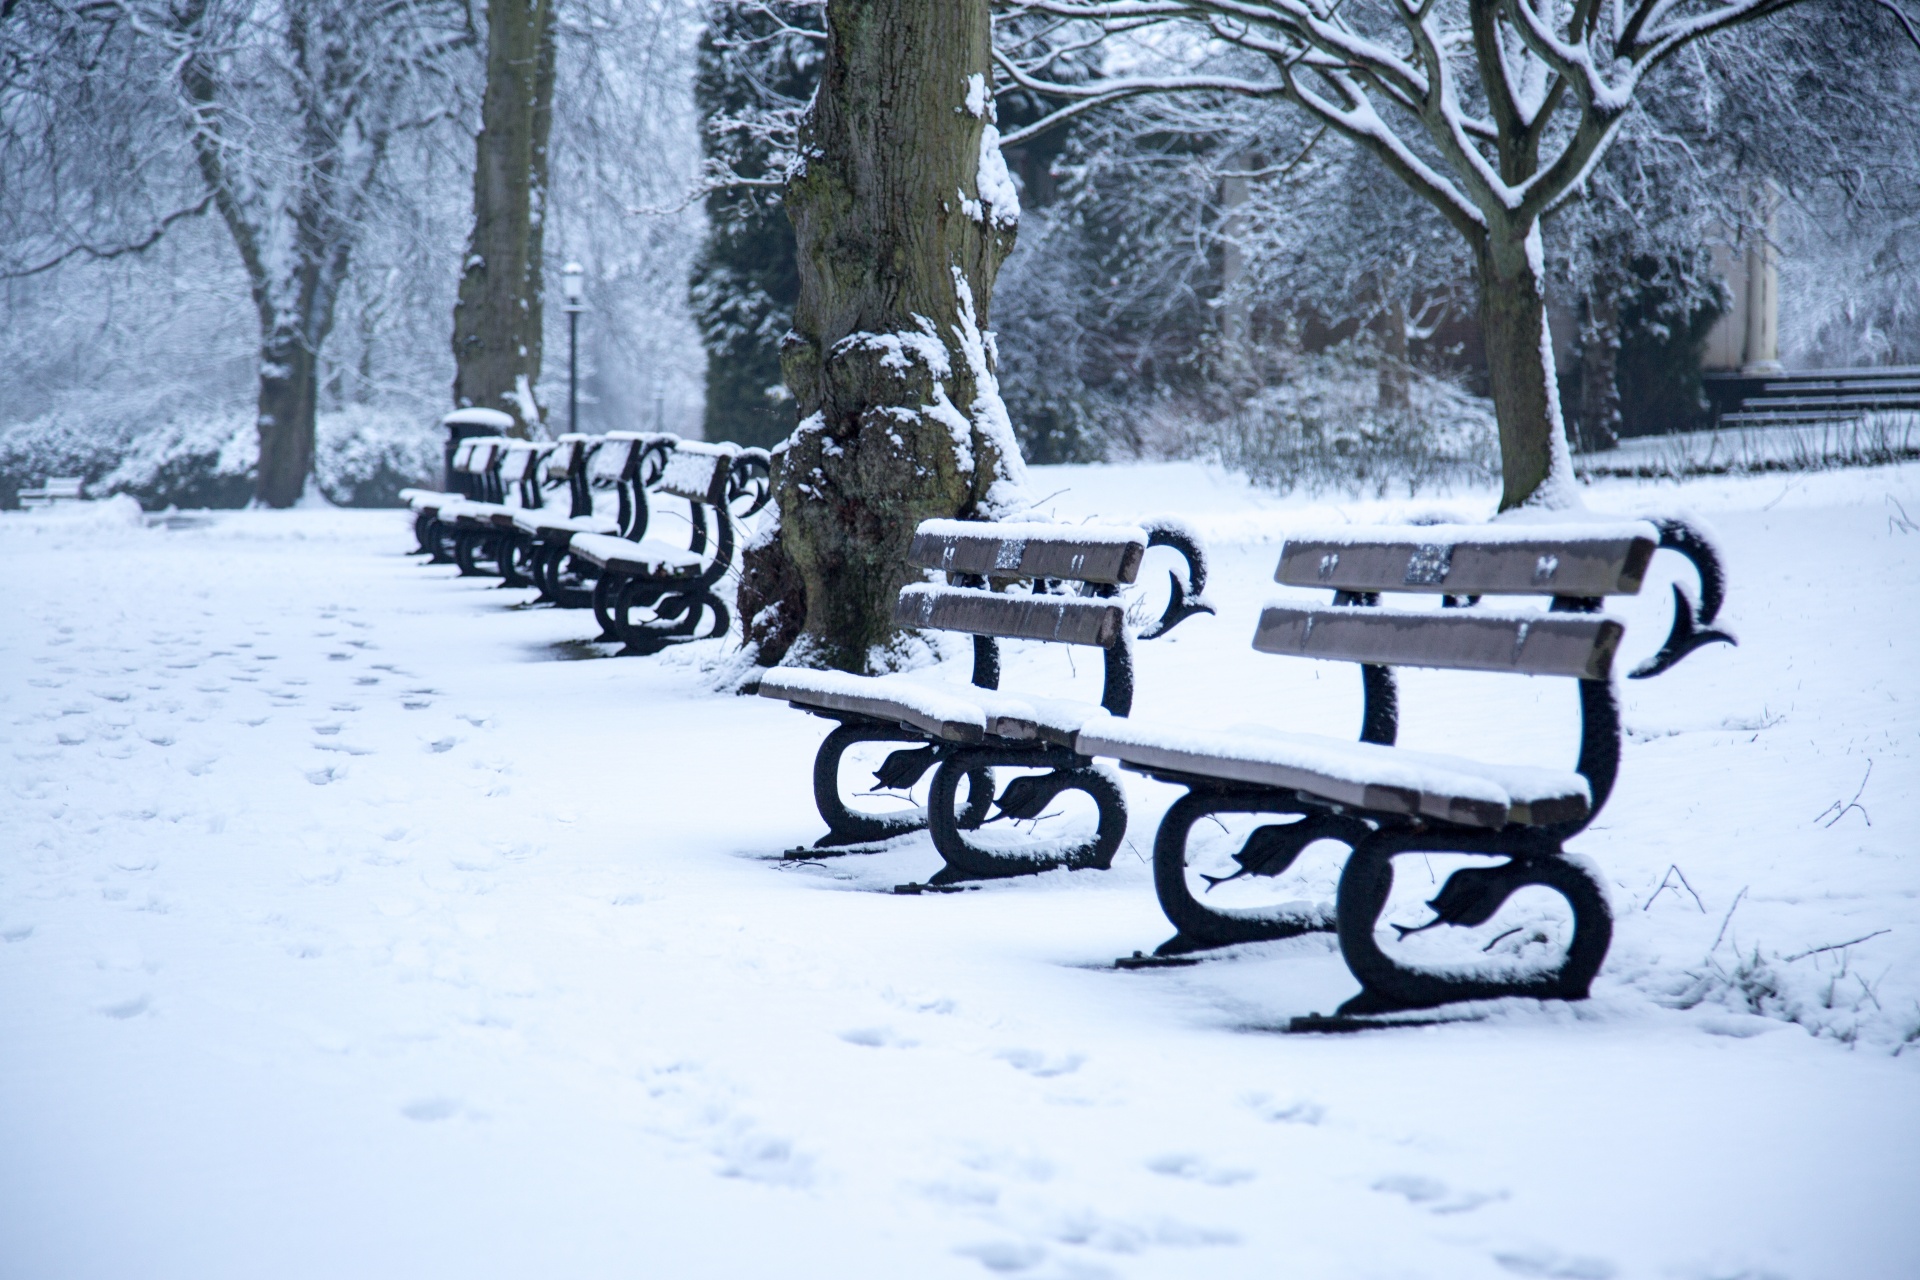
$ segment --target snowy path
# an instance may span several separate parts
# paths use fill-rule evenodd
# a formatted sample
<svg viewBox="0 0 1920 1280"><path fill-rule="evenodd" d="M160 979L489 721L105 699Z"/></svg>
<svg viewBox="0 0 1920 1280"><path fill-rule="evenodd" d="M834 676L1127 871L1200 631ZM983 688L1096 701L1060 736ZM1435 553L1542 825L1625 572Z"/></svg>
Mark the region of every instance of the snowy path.
<svg viewBox="0 0 1920 1280"><path fill-rule="evenodd" d="M1594 489L1602 510L1683 502L1716 524L1731 554L1738 650L1714 649L1626 693L1630 744L1615 801L1578 846L1611 875L1621 925L1593 1001L1579 1008L1505 1008L1478 1022L1339 1038L1273 1035L1290 1015L1334 1006L1352 986L1327 939L1249 948L1195 968L1119 974L1107 961L1166 936L1142 857L1171 790L1132 777L1133 831L1113 873L1056 874L947 897L872 892L937 868L924 840L872 857L784 867L772 859L817 834L807 772L824 724L764 700L711 694L713 645L649 660L574 661L591 620L510 606L524 596L404 559L404 524L392 513L232 513L180 530L131 526L109 510L0 518L8 624L0 632L0 1266L3 1280L562 1276L1503 1277L1898 1280L1920 1274L1920 857L1919 535L1890 524L1887 494L1920 512L1920 466L1823 476ZM1227 722L1259 716L1345 734L1358 716L1352 671L1261 658L1246 645L1283 530L1334 509L1262 499L1196 468L1035 469L1063 512L1182 510L1214 541L1218 616L1141 649L1139 712ZM1409 680L1405 742L1519 759L1572 760L1572 693L1550 683ZM1044 673L1091 688L1098 664L1027 652L1010 660L1008 687ZM1629 661L1656 641L1663 586L1630 605ZM1336 511L1372 520L1409 504L1351 503Z"/></svg>

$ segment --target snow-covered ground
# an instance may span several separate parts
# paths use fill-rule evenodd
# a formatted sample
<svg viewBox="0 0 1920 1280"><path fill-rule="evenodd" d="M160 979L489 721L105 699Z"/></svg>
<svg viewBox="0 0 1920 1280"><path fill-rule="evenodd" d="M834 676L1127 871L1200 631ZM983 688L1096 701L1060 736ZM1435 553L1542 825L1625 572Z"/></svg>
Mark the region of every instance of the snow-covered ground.
<svg viewBox="0 0 1920 1280"><path fill-rule="evenodd" d="M1055 873L945 897L884 892L939 867L923 836L878 855L783 865L778 854L819 834L808 774L825 723L768 700L713 692L727 661L716 641L653 659L585 660L592 621L407 558L404 520L390 512L233 513L146 528L120 504L0 518L0 777L0 1273L6 1280L441 1277L1501 1277L1896 1280L1920 1275L1920 769L1920 529L1920 466L1589 489L1598 510L1688 507L1718 527L1732 566L1728 620L1742 645L1704 650L1661 679L1624 686L1630 739L1615 799L1576 845L1611 877L1619 926L1591 1002L1491 1008L1472 1021L1337 1037L1280 1034L1290 1015L1331 1008L1354 988L1328 938L1241 948L1196 967L1122 973L1109 961L1166 937L1144 854L1172 789L1129 776L1133 828L1112 872ZM1354 732L1359 699L1354 671L1258 656L1247 645L1284 531L1305 520L1393 518L1435 503L1277 501L1199 466L1035 469L1060 514L1181 512L1212 541L1218 613L1140 647L1137 714ZM1572 761L1577 730L1568 682L1411 675L1402 742L1513 760ZM1094 686L1099 663L1039 650L1013 653L1005 684ZM1630 664L1658 642L1667 591L1625 602ZM1436 505L1484 515L1480 494Z"/></svg>

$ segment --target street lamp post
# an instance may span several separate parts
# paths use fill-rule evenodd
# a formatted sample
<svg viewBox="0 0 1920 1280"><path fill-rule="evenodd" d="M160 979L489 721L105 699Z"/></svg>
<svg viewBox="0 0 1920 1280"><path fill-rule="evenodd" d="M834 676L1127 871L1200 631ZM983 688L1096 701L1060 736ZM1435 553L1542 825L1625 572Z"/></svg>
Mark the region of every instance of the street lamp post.
<svg viewBox="0 0 1920 1280"><path fill-rule="evenodd" d="M579 313L584 309L584 268L577 262L570 262L563 268L562 279L565 301L564 309L569 319L569 432L578 432L577 409L577 334Z"/></svg>

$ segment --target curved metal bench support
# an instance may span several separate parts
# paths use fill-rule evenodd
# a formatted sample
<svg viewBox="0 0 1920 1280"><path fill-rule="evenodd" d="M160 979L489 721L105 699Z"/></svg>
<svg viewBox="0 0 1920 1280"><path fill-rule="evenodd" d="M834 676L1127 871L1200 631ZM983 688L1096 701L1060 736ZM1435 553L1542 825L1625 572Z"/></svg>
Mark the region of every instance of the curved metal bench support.
<svg viewBox="0 0 1920 1280"><path fill-rule="evenodd" d="M1601 880L1586 859L1562 852L1556 839L1539 832L1472 834L1457 830L1386 830L1378 832L1355 847L1341 875L1337 904L1337 931L1342 954L1363 990L1340 1007L1341 1016L1435 1007L1452 1002L1513 996L1565 1000L1585 999L1611 942L1612 914ZM1488 922L1514 893L1532 886L1544 887L1566 900L1573 914L1573 935L1561 960L1550 969L1504 973L1491 966L1484 972L1414 968L1388 955L1379 945L1375 930L1393 888L1393 858L1407 854L1452 852L1502 856L1507 861L1497 866L1464 868L1453 873L1428 904L1435 918L1416 929L1401 929L1402 936L1436 926L1474 927Z"/></svg>
<svg viewBox="0 0 1920 1280"><path fill-rule="evenodd" d="M1235 858L1242 870L1211 881L1213 885L1246 875L1276 877L1288 870L1307 846L1318 840L1333 839L1351 847L1372 834L1373 828L1359 819L1298 803L1274 791L1215 786L1197 787L1171 805L1159 828L1154 848L1154 881L1160 904L1178 932L1155 951L1156 956L1169 956L1240 943L1278 939L1334 929L1331 913L1216 908L1195 897L1187 880L1186 851L1193 826L1220 813L1299 815L1295 823L1261 825L1252 832Z"/></svg>
<svg viewBox="0 0 1920 1280"><path fill-rule="evenodd" d="M816 808L830 829L813 847L823 849L884 840L927 827L927 811L919 808L895 814L880 815L860 813L850 809L840 795L839 769L846 751L859 744L873 742L911 743L916 745L892 752L876 772L875 781L884 790L905 790L938 763L940 748L928 745L922 733L865 719L846 719L829 734L817 752L813 770L813 788ZM970 829L982 823L993 800L991 773L983 771L969 779L968 805L955 820Z"/></svg>
<svg viewBox="0 0 1920 1280"><path fill-rule="evenodd" d="M946 864L928 883L939 884L1027 875L1058 867L1108 869L1126 831L1126 807L1121 785L1113 773L1063 748L1018 749L997 747L970 747L953 750L937 765L928 802L928 824L932 839ZM985 824L967 819L994 793L990 781L984 788L977 779L990 777L994 765L1051 770L1047 773L1014 778L998 798L999 812L987 821L1037 819L1048 804L1065 790L1080 790L1092 799L1099 815L1093 837L1069 846L1018 851L990 849L970 841L964 831ZM970 780L967 810L957 808L958 784L964 778Z"/></svg>

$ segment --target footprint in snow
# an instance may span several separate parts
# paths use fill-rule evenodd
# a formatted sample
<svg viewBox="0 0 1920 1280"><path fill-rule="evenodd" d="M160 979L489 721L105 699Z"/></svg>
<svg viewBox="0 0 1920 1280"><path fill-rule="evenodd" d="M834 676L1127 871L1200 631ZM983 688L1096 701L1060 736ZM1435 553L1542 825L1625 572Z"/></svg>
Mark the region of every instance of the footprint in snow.
<svg viewBox="0 0 1920 1280"><path fill-rule="evenodd" d="M462 1108L458 1102L444 1097L431 1097L411 1101L400 1108L401 1114L408 1119L425 1123L435 1122L447 1119L459 1113Z"/></svg>
<svg viewBox="0 0 1920 1280"><path fill-rule="evenodd" d="M98 1006L97 1011L106 1016L118 1020L127 1020L144 1013L150 1008L150 998L144 994L124 1000Z"/></svg>
<svg viewBox="0 0 1920 1280"><path fill-rule="evenodd" d="M1568 1256L1550 1248L1536 1247L1516 1251L1496 1253L1494 1259L1502 1268L1516 1275L1543 1280L1609 1280L1617 1274L1617 1268L1607 1259L1589 1256Z"/></svg>
<svg viewBox="0 0 1920 1280"><path fill-rule="evenodd" d="M304 776L309 783L318 786L327 785L344 777L346 770L342 767L334 766L305 772Z"/></svg>
<svg viewBox="0 0 1920 1280"><path fill-rule="evenodd" d="M993 1241L958 1246L953 1250L957 1255L976 1259L988 1270L1001 1273L1013 1273L1029 1270L1046 1259L1046 1250L1041 1246L1029 1243L1006 1241Z"/></svg>
<svg viewBox="0 0 1920 1280"><path fill-rule="evenodd" d="M1262 1119L1272 1123L1293 1123L1319 1125L1324 1119L1327 1111L1323 1105L1308 1100L1297 1100L1287 1103L1275 1103L1268 1094L1256 1093L1243 1098L1244 1103Z"/></svg>
<svg viewBox="0 0 1920 1280"><path fill-rule="evenodd" d="M1383 1193L1401 1195L1411 1204L1441 1215L1469 1212L1486 1204L1507 1198L1507 1192L1455 1192L1440 1180L1418 1175L1392 1175L1374 1182L1372 1189Z"/></svg>
<svg viewBox="0 0 1920 1280"><path fill-rule="evenodd" d="M918 1042L900 1037L891 1027L857 1028L841 1032L839 1038L850 1044L872 1048L891 1047L907 1048L915 1046Z"/></svg>
<svg viewBox="0 0 1920 1280"><path fill-rule="evenodd" d="M1050 1078L1069 1074L1077 1070L1086 1060L1083 1054L1072 1053L1053 1058L1039 1051L1028 1049L1007 1049L995 1055L1017 1069L1039 1078Z"/></svg>
<svg viewBox="0 0 1920 1280"><path fill-rule="evenodd" d="M1166 1176L1176 1177L1212 1186L1227 1186L1251 1180L1255 1175L1251 1170L1216 1166L1198 1156L1187 1154L1168 1154L1149 1160L1146 1167L1151 1171Z"/></svg>

